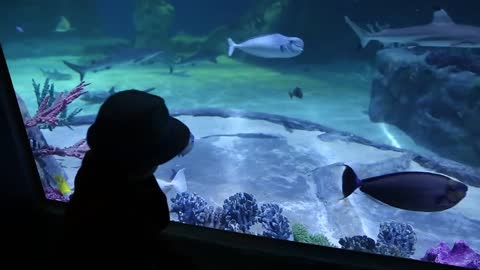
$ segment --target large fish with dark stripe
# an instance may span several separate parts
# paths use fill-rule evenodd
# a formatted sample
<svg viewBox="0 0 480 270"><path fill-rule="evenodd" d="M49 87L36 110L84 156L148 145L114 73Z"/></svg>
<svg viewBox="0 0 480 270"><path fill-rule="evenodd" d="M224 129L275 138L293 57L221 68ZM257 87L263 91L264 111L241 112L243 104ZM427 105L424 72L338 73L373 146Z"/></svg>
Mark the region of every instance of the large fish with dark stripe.
<svg viewBox="0 0 480 270"><path fill-rule="evenodd" d="M434 212L443 211L452 208L465 198L468 190L468 186L445 175L428 172L402 172L382 175L360 180L353 169L345 164L346 168L343 174L342 192L343 190L344 199L351 195L354 191L358 189L379 201L396 208L413 211L428 212Z"/></svg>

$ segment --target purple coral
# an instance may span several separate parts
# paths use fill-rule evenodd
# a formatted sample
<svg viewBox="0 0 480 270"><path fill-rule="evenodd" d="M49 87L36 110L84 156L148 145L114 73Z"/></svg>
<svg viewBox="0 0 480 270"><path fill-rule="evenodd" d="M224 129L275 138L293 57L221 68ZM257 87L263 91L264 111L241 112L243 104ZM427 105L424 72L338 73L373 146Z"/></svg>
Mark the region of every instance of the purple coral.
<svg viewBox="0 0 480 270"><path fill-rule="evenodd" d="M424 261L455 266L464 267L470 269L480 269L480 254L471 249L464 241L458 241L454 243L452 250L446 243L442 242L436 247L429 249L421 260Z"/></svg>
<svg viewBox="0 0 480 270"><path fill-rule="evenodd" d="M292 231L290 227L289 220L284 216L282 214L283 209L277 204L268 203L262 205L258 217L258 222L261 223L264 230L262 236L284 240L288 240L292 234Z"/></svg>
<svg viewBox="0 0 480 270"><path fill-rule="evenodd" d="M256 223L257 219L258 210L258 206L256 200L253 195L244 192L242 193L237 193L230 197L224 201L223 208L225 216L225 229L230 231L243 232L245 233L249 231L250 227Z"/></svg>
<svg viewBox="0 0 480 270"><path fill-rule="evenodd" d="M183 193L177 194L175 198L171 198L172 205L170 211L176 213L177 213L179 222L184 223L195 225L204 225L206 216L209 209L206 201L195 193L181 192Z"/></svg>
<svg viewBox="0 0 480 270"><path fill-rule="evenodd" d="M46 187L44 190L45 194L47 199L52 200L64 202L68 202L69 200L69 198L67 198L61 194L58 190L55 189L50 187Z"/></svg>

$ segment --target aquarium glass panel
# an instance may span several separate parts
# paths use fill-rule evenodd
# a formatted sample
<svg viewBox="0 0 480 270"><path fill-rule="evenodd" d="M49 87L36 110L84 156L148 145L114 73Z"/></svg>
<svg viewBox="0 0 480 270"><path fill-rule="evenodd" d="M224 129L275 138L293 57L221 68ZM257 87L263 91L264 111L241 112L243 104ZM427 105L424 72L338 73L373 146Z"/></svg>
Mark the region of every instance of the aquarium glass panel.
<svg viewBox="0 0 480 270"><path fill-rule="evenodd" d="M159 165L154 174L168 201L173 221L264 237L459 266L480 269L480 24L478 1L450 1L442 7L435 1L365 1L267 0L231 1L149 0L19 1L1 3L0 36L42 183L47 199L67 202L75 191L74 180L86 152L90 150L86 135L104 101L119 92L134 89L163 97L171 115L187 125L196 139L190 152Z"/></svg>

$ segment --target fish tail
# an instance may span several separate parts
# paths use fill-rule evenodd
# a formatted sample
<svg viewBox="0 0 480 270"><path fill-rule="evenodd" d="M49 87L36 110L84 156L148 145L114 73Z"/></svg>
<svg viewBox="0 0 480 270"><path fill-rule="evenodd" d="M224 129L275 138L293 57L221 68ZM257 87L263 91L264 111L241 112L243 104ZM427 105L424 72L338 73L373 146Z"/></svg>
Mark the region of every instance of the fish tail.
<svg viewBox="0 0 480 270"><path fill-rule="evenodd" d="M232 56L234 52L236 47L237 47L237 44L230 38L227 39L228 43L228 55L231 56Z"/></svg>
<svg viewBox="0 0 480 270"><path fill-rule="evenodd" d="M187 190L187 184L185 175L184 171L186 170L183 168L179 170L178 170L175 175L172 181L171 180L171 184L178 193L186 192Z"/></svg>
<svg viewBox="0 0 480 270"><path fill-rule="evenodd" d="M370 41L368 34L369 33L360 27L355 23L347 16L345 16L345 21L352 29L360 40L360 41L362 48L365 48Z"/></svg>
<svg viewBox="0 0 480 270"><path fill-rule="evenodd" d="M344 164L346 168L342 176L342 190L344 197L345 198L352 194L356 189L360 187L361 183L360 179L358 177L353 169L349 166Z"/></svg>
<svg viewBox="0 0 480 270"><path fill-rule="evenodd" d="M63 63L71 69L78 73L79 73L80 77L80 81L83 81L85 76L86 70L87 69L83 66L77 65L64 60Z"/></svg>

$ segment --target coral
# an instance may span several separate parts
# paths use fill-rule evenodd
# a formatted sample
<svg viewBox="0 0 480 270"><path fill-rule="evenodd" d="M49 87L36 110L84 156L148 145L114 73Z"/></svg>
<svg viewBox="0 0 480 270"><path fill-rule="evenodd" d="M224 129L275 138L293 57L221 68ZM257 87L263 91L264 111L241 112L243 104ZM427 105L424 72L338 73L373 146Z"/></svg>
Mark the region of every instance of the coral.
<svg viewBox="0 0 480 270"><path fill-rule="evenodd" d="M292 234L288 219L282 215L282 210L278 205L269 203L263 204L259 212L256 200L253 195L246 193L237 193L230 197L224 201L223 207L208 206L208 203L201 197L195 193L183 192L170 199L172 203L169 211L177 214L179 222L235 232L256 235L254 232L249 231L251 227L257 222L261 223L264 230L259 236L288 240Z"/></svg>
<svg viewBox="0 0 480 270"><path fill-rule="evenodd" d="M33 117L24 120L24 124L27 129L36 127L41 128L45 126L51 130L62 123L68 126L67 122L73 118L77 114L82 110L77 109L67 117L67 106L79 97L88 92L83 89L90 84L82 82L69 92L55 94L53 84L49 85L49 80L47 79L44 84L42 91L40 91L40 84L36 84L33 79L34 91L37 98L38 107L37 112ZM36 140L36 138L29 138L31 143L32 150L35 157L40 157L49 155L66 156L74 157L82 159L86 151L89 150L85 140L83 139L71 146L62 149L57 147L40 145Z"/></svg>
<svg viewBox="0 0 480 270"><path fill-rule="evenodd" d="M224 215L223 208L219 207L217 207L209 206L208 209L200 214L201 217L198 219L203 221L204 223L203 225L207 227L218 229L224 229Z"/></svg>
<svg viewBox="0 0 480 270"><path fill-rule="evenodd" d="M311 235L303 224L293 224L292 227L292 232L294 241L309 244L317 245L334 247L334 246L325 236L321 234L317 234Z"/></svg>
<svg viewBox="0 0 480 270"><path fill-rule="evenodd" d="M65 157L66 156L82 159L87 151L89 150L89 148L85 139L80 140L80 141L69 147L63 148L61 148L50 146L43 148L37 149L33 146L33 153L35 157L39 157L49 155L53 155Z"/></svg>
<svg viewBox="0 0 480 270"><path fill-rule="evenodd" d="M442 242L436 247L429 249L421 260L424 261L455 266L464 267L470 269L480 269L480 254L471 249L464 241L458 241L454 243L452 250L446 243Z"/></svg>
<svg viewBox="0 0 480 270"><path fill-rule="evenodd" d="M415 245L417 240L416 235L412 226L408 224L403 223L391 222L385 222L380 224L380 228L379 233L377 237L377 253L385 255L401 257L409 257L415 253Z"/></svg>
<svg viewBox="0 0 480 270"><path fill-rule="evenodd" d="M176 213L177 213L179 222L195 225L203 225L207 222L210 215L208 211L213 210L206 206L208 205L206 201L195 193L181 192L183 193L177 194L175 198L171 198L172 205L170 211Z"/></svg>
<svg viewBox="0 0 480 270"><path fill-rule="evenodd" d="M415 245L417 240L416 235L412 226L408 224L395 222L384 222L380 224L379 233L377 237L377 241L367 236L359 236L347 237L340 239L339 244L344 248L358 251L371 252L388 256L405 257L407 258L413 255L415 251Z"/></svg>
<svg viewBox="0 0 480 270"><path fill-rule="evenodd" d="M367 236L355 236L351 237L340 238L339 243L340 244L342 248L352 250L363 252L367 252L374 253L376 252L376 244L374 239L370 238Z"/></svg>
<svg viewBox="0 0 480 270"><path fill-rule="evenodd" d="M64 196L57 190L51 187L45 187L44 190L46 198L50 200L54 200L63 202L67 202L70 200Z"/></svg>
<svg viewBox="0 0 480 270"><path fill-rule="evenodd" d="M27 119L24 124L26 128L30 128L36 126L40 124L59 125L60 121L58 117L59 114L66 109L69 104L82 95L85 94L84 88L90 84L82 82L66 94L60 92L52 103L51 101L54 94L49 95L45 95L42 100L39 104L36 114L31 119ZM36 90L36 95L39 96L39 94L37 94L38 90Z"/></svg>
<svg viewBox="0 0 480 270"><path fill-rule="evenodd" d="M256 223L257 219L258 210L258 206L255 198L251 194L245 193L237 193L224 201L223 208L225 215L225 229L228 230L245 232L249 231L250 227Z"/></svg>
<svg viewBox="0 0 480 270"><path fill-rule="evenodd" d="M264 230L262 236L267 237L285 240L288 240L292 234L289 223L288 219L284 216L282 214L283 209L279 205L275 204L268 203L261 206L258 218L258 222L261 223Z"/></svg>

